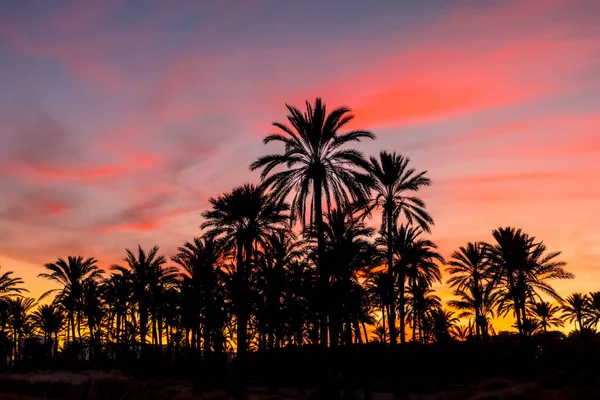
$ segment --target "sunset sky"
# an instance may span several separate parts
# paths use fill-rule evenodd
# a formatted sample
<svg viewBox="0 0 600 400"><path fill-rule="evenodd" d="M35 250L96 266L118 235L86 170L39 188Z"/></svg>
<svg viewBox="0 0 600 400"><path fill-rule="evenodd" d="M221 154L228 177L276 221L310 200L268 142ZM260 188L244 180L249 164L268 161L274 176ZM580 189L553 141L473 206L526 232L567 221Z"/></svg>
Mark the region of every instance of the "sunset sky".
<svg viewBox="0 0 600 400"><path fill-rule="evenodd" d="M43 264L68 255L95 256L105 268L123 257L125 248L158 245L169 256L178 246L200 234L201 213L209 198L244 182L258 182L258 173L247 170L250 163L269 150L260 140L271 131L270 122L286 120L285 102L302 107L305 100L321 96L330 107L348 105L357 116L353 126L372 130L379 139L357 146L368 156L384 149L408 155L416 168L428 171L435 185L421 193L436 222L432 236L445 256L467 241L491 240L491 229L508 225L520 227L547 244L550 250L560 250L576 280L555 283L560 292L600 290L600 22L600 1L312 1L107 1L5 1L0 4L0 266L23 277L34 298L50 287L37 276Z"/></svg>

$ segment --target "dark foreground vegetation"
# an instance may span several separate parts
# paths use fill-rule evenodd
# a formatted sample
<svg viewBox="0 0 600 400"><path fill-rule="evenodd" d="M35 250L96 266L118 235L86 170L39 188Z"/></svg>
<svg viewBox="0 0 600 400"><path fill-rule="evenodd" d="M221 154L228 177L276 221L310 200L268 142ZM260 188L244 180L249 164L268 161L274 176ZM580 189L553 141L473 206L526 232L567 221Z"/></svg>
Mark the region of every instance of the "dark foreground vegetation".
<svg viewBox="0 0 600 400"><path fill-rule="evenodd" d="M330 352L324 360L318 349L310 346L304 348L288 347L269 351L249 353L246 398L312 397L321 382L319 363L326 363L330 372L337 372L339 378L329 390L330 397L335 386L343 398L385 398L380 393L389 393L398 397L434 395L441 399L477 398L482 399L593 399L600 395L600 367L597 362L600 352L600 339L595 335L575 335L566 338L556 333L538 335L524 343L515 335L496 335L484 346L469 340L426 345L414 343L392 347L388 344L378 343L365 344ZM0 375L0 393L43 398L72 399L185 399L215 398L225 399L236 392L233 383L236 379L235 363L208 363L201 355L187 354L176 360L162 355L148 355L144 363L135 360L125 363L108 360L80 361L57 358L49 361L31 354L14 372ZM92 369L96 371L85 372L82 378L79 372Z"/></svg>
<svg viewBox="0 0 600 400"><path fill-rule="evenodd" d="M275 142L281 151L258 158L250 167L261 172L261 184L246 184L210 199L211 207L202 213L202 235L182 245L169 261L158 248L127 250L122 265L113 265L108 274L98 267L96 259L74 256L47 263L41 276L52 288L38 300L28 297L24 282L9 271L0 277L0 347L3 368L11 370L92 368L118 370L138 378L187 379L199 390L252 387L310 389L329 399L338 389L403 393L448 389L495 377L570 384L595 381L599 348L595 331L600 321L600 293L574 294L565 299L551 287L552 280L574 278L557 252L548 250L542 241L513 226L493 229L489 242L466 243L445 260L428 234L434 222L418 192L432 183L425 172L415 171L406 157L387 150L369 158L348 145L375 138L371 132L360 130L340 132L353 118L346 107L328 111L319 99L306 105L306 112L288 106L288 124L275 123L278 132L265 137L265 144ZM442 282L441 266L445 266L455 297L444 306L433 287ZM495 334L494 317L513 315L515 332ZM576 326L568 338L552 330L568 322ZM374 218L379 230L370 227Z"/></svg>

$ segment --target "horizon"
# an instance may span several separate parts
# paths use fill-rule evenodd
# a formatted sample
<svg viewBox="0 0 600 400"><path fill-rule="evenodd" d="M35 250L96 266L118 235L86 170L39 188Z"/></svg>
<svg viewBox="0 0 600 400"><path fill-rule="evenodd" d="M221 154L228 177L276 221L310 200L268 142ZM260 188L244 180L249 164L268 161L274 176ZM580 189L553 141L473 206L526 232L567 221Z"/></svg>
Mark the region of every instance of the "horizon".
<svg viewBox="0 0 600 400"><path fill-rule="evenodd" d="M153 2L123 4L115 0L91 5L65 1L45 7L22 3L0 4L0 56L5 64L0 97L0 218L0 266L23 278L33 298L54 287L38 276L45 264L70 255L98 258L103 269L121 261L127 248L158 246L169 257L184 243L200 235L201 212L209 208L207 200L245 182L259 183L259 172L248 171L251 162L275 147L261 144L274 122L286 120L285 103L302 108L305 101L321 96L330 109L346 104L356 117L351 126L372 131L378 139L353 146L369 157L384 149L406 155L417 170L427 170L433 184L419 192L435 221L431 236L445 258L468 241L491 241L492 229L514 225L547 244L549 251L558 251L576 279L551 282L560 294L596 291L600 276L600 216L597 210L600 197L600 89L600 26L595 20L600 4L592 1L425 2L418 5L390 1L342 8L330 3L311 8L305 1L284 7L275 1L245 1L234 6L229 2L188 2L173 10ZM445 302L452 296L446 284L433 286ZM379 227L379 213L370 222Z"/></svg>

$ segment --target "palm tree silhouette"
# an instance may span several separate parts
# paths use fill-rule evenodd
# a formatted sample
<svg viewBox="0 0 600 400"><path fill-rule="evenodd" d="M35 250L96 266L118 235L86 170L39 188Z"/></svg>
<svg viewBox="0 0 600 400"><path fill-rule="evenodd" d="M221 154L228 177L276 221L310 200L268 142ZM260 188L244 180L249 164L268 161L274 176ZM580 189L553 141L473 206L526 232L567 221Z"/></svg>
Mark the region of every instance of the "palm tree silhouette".
<svg viewBox="0 0 600 400"><path fill-rule="evenodd" d="M201 336L203 344L205 357L212 351L212 340L220 329L219 316L223 311L221 307L222 290L220 286L223 279L219 264L223 252L222 245L219 240L209 237L196 238L192 242L188 242L178 249L178 253L172 257L172 260L183 268L184 288L189 288L189 296L183 288L181 293L186 300L184 304L185 314L192 317L192 342L199 346ZM200 330L202 320L202 332Z"/></svg>
<svg viewBox="0 0 600 400"><path fill-rule="evenodd" d="M563 327L564 324L561 318L558 314L561 308L546 301L539 301L529 305L529 312L532 317L534 321L536 321L539 327L545 334L548 330L548 328L557 327Z"/></svg>
<svg viewBox="0 0 600 400"><path fill-rule="evenodd" d="M102 301L102 287L99 282L92 280L86 280L83 285L82 290L82 312L87 322L87 326L89 335L89 354L90 360L94 355L95 351L100 347L100 333L101 323L105 315L105 309L104 304Z"/></svg>
<svg viewBox="0 0 600 400"><path fill-rule="evenodd" d="M49 304L39 305L37 309L32 314L33 325L43 332L48 355L51 356L56 352L58 345L58 335L63 326L64 320L64 313L58 304L53 303Z"/></svg>
<svg viewBox="0 0 600 400"><path fill-rule="evenodd" d="M31 320L31 315L29 312L37 302L34 298L17 297L8 300L8 311L10 324L12 328L13 344L13 359L15 364L21 359L22 351L22 342L23 336Z"/></svg>
<svg viewBox="0 0 600 400"><path fill-rule="evenodd" d="M395 276L390 277L387 271L376 270L372 270L368 275L364 283L366 289L371 303L379 307L381 316L381 330L382 334L381 338L381 342L387 342L386 315L388 309L393 306L390 297L392 293L396 293L396 291L389 289L394 287Z"/></svg>
<svg viewBox="0 0 600 400"><path fill-rule="evenodd" d="M536 242L534 237L531 237L519 229L507 227L495 229L492 233L496 242L490 249L490 260L492 264L494 278L498 284L498 312L502 315L506 315L510 309L515 313L517 328L523 337L526 333L524 328L527 323L527 304L540 296L536 293L540 291L562 302L562 298L546 281L554 279L572 279L575 275L564 270L565 262L555 260L561 252L546 253L546 246L541 242Z"/></svg>
<svg viewBox="0 0 600 400"><path fill-rule="evenodd" d="M451 276L447 282L455 290L454 295L461 296L461 300L451 300L448 305L464 312L458 317L462 318L472 313L474 317L475 335L479 339L485 334L483 329L485 315L484 308L484 297L489 303L489 299L492 295L493 285L491 279L491 272L489 267L488 252L488 245L482 242L468 243L465 247L461 247L451 255L451 259L448 263L447 271Z"/></svg>
<svg viewBox="0 0 600 400"><path fill-rule="evenodd" d="M145 354L147 341L148 331L149 312L152 305L152 284L156 284L156 279L166 262L165 256L158 254L159 248L158 246L153 247L149 252L144 251L141 246L138 246L137 256L131 249L126 249L126 256L124 260L128 266L114 265L110 268L119 272L130 279L132 284L132 297L137 306L137 310L139 317L139 329L141 352L142 358Z"/></svg>
<svg viewBox="0 0 600 400"><path fill-rule="evenodd" d="M57 294L56 299L67 313L67 321L70 326L73 340L75 340L76 336L75 330L77 326L78 337L81 341L82 300L83 292L83 287L86 281L91 280L95 280L101 277L104 272L97 267L97 260L93 258L89 258L85 259L81 256L75 257L69 256L67 260L60 258L55 262L45 264L45 267L49 272L39 274L38 277L44 278L55 282L63 286L62 288L52 289L41 295L40 300L54 293ZM67 326L67 341L69 341L69 331Z"/></svg>
<svg viewBox="0 0 600 400"><path fill-rule="evenodd" d="M19 286L25 284L21 277L12 277L14 271L8 271L0 275L0 302L17 295L28 290Z"/></svg>
<svg viewBox="0 0 600 400"><path fill-rule="evenodd" d="M455 324L450 332L453 337L457 340L462 341L466 341L472 334L472 330L470 326L468 325L461 325Z"/></svg>
<svg viewBox="0 0 600 400"><path fill-rule="evenodd" d="M587 302L587 325L596 329L600 321L600 292L590 292Z"/></svg>
<svg viewBox="0 0 600 400"><path fill-rule="evenodd" d="M430 315L433 337L437 342L445 342L449 341L452 337L452 333L455 332L459 320L454 314L454 312L440 308L435 308L430 311Z"/></svg>
<svg viewBox="0 0 600 400"><path fill-rule="evenodd" d="M566 298L562 307L564 317L568 323L576 322L576 328L579 327L579 332L583 332L584 328L586 327L585 322L586 317L588 310L588 306L589 296L579 293L574 293Z"/></svg>
<svg viewBox="0 0 600 400"><path fill-rule="evenodd" d="M407 289L408 295L406 300L408 321L412 329L412 340L427 343L429 340L432 327L432 312L441 308L441 300L431 288L430 283L420 275L417 279L411 281Z"/></svg>
<svg viewBox="0 0 600 400"><path fill-rule="evenodd" d="M262 169L261 179L266 187L271 188L274 196L282 200L295 191L291 204L291 218L300 217L303 227L306 227L306 216L310 213L310 225L316 228L317 245L318 291L322 308L320 312L320 341L323 346L327 346L327 298L324 292L328 280L323 263L325 249L323 200L330 213L333 203L338 207L346 207L353 203L365 204L369 196L370 177L362 171L368 170L368 164L361 153L354 149L342 148L349 143L376 137L371 133L363 130L355 130L344 133L339 132L354 118L348 107L336 108L328 114L325 104L318 97L313 105L306 101L306 113L295 107L286 104L289 114L287 118L291 126L276 122L272 124L282 132L269 135L264 139L264 143L279 142L284 145L284 153L264 155L251 164L250 170ZM286 169L274 172L279 166Z"/></svg>
<svg viewBox="0 0 600 400"><path fill-rule="evenodd" d="M362 304L367 294L358 289L359 281L358 274L364 274L377 263L377 249L368 239L374 234L374 229L367 226L364 222L348 209L334 209L326 215L324 227L325 241L325 250L324 259L328 268L326 273L330 278L330 285L327 290L331 292L332 298L328 312L330 316L330 336L331 346L337 346L341 334L345 339L346 344L352 344L353 331L359 336L361 331L357 332L358 320L363 309Z"/></svg>
<svg viewBox="0 0 600 400"><path fill-rule="evenodd" d="M407 284L412 286L418 289L417 281L422 281L421 283L429 288L433 282L441 282L441 274L437 263L444 263L444 259L437 251L437 245L430 240L421 237L423 231L417 227L408 227L404 225L400 225L392 232L393 236L394 260L395 283L398 287L399 298L400 334L401 343L405 343L406 301L405 296ZM386 234L384 232L379 240L379 244L387 244Z"/></svg>
<svg viewBox="0 0 600 400"><path fill-rule="evenodd" d="M127 345L128 335L126 335L127 329L129 309L134 307L131 299L133 292L133 283L131 277L131 272L128 270L122 270L120 275L113 273L103 282L102 297L107 309L108 316L107 321L107 337L112 337L116 346L116 354L120 356L123 344Z"/></svg>
<svg viewBox="0 0 600 400"><path fill-rule="evenodd" d="M236 270L234 282L234 306L236 310L237 324L237 350L238 356L243 362L248 346L247 335L250 309L248 303L249 291L248 284L254 261L253 257L255 246L258 245L264 248L267 244L269 235L286 230L289 217L286 212L290 207L286 204L276 200L266 194L264 188L249 184L235 188L230 192L209 200L212 206L211 210L206 211L202 214L206 221L200 227L210 229L205 233L210 237L222 239L224 248L228 250L233 250L236 256Z"/></svg>
<svg viewBox="0 0 600 400"><path fill-rule="evenodd" d="M425 204L422 200L411 193L431 184L431 180L425 176L426 171L417 173L415 169L408 167L410 160L402 155L381 151L378 158L370 157L369 171L373 179L373 188L376 196L368 204L367 209L368 213L375 209L382 209L381 231L387 233L387 268L388 274L392 280L394 276L393 267L393 236L389 233L395 231L397 220L404 214L409 224L415 222L424 230L429 232L429 227L433 224L433 220L425 209ZM390 343L394 346L397 342L397 333L395 328L396 320L396 292L393 286L389 286L390 292L388 299L392 302L389 306L388 323L390 330Z"/></svg>
<svg viewBox="0 0 600 400"><path fill-rule="evenodd" d="M284 299L288 269L291 264L300 260L305 254L304 243L297 240L296 236L290 231L281 231L269 235L265 248L259 253L260 259L257 264L258 268L256 280L257 289L264 298L264 304L262 308L263 317L261 322L265 329L266 343L267 348L281 347L284 337L284 309L282 299Z"/></svg>

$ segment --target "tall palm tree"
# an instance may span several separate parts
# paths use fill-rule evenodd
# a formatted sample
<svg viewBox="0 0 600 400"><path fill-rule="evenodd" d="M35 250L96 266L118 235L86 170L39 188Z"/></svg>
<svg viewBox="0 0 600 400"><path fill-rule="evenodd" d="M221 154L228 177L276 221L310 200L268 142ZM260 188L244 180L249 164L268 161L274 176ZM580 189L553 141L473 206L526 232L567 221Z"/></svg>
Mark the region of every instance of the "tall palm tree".
<svg viewBox="0 0 600 400"><path fill-rule="evenodd" d="M13 359L15 363L21 359L22 351L22 347L21 345L24 333L26 331L31 320L31 316L29 312L36 304L36 300L32 298L18 297L7 300L8 301L9 321L12 329L13 341Z"/></svg>
<svg viewBox="0 0 600 400"><path fill-rule="evenodd" d="M162 255L157 254L159 250L158 246L153 247L149 252L144 251L141 246L138 246L137 254L127 248L124 260L128 266L114 265L110 268L117 271L131 279L133 299L137 305L137 309L139 316L139 331L141 347L141 356L145 354L148 332L149 311L152 304L152 289L151 284L157 282L154 278L159 272L166 262L166 258Z"/></svg>
<svg viewBox="0 0 600 400"><path fill-rule="evenodd" d="M395 306L390 299L391 294L396 292L389 288L393 288L395 276L390 277L387 271L373 270L368 274L364 283L371 302L374 305L380 309L381 321L381 331L383 334L381 338L381 342L387 342L386 315L389 314L389 308Z"/></svg>
<svg viewBox="0 0 600 400"><path fill-rule="evenodd" d="M593 292L589 293L587 308L587 322L586 320L587 325L596 329L600 321L600 292L596 291L598 292Z"/></svg>
<svg viewBox="0 0 600 400"><path fill-rule="evenodd" d="M179 275L179 271L176 267L168 266L162 266L159 268L154 268L148 276L149 280L150 296L149 312L151 319L151 330L152 344L156 347L162 348L163 329L164 317L167 305L166 301L167 293L175 284Z"/></svg>
<svg viewBox="0 0 600 400"><path fill-rule="evenodd" d="M95 351L100 347L100 328L101 322L105 315L105 309L104 304L102 301L102 289L105 287L100 285L100 282L93 280L87 280L84 284L82 289L82 311L87 323L89 338L89 353L90 359L95 355Z"/></svg>
<svg viewBox="0 0 600 400"><path fill-rule="evenodd" d="M585 321L588 310L588 303L589 299L588 295L586 295L579 293L574 293L566 298L562 307L564 317L568 323L576 322L575 328L579 327L579 331L582 332L585 327Z"/></svg>
<svg viewBox="0 0 600 400"><path fill-rule="evenodd" d="M89 280L95 280L101 277L104 272L96 266L97 260L93 258L88 258L68 256L67 260L60 258L55 262L45 264L45 268L50 272L41 273L37 276L56 282L63 288L52 289L41 295L40 300L52 294L57 293L56 299L62 306L67 313L68 323L71 328L73 341L76 337L75 329L77 325L78 336L81 341L81 320L83 288L85 282ZM67 342L68 340L68 329L67 327Z"/></svg>
<svg viewBox="0 0 600 400"><path fill-rule="evenodd" d="M359 282L359 274L363 275L377 263L377 250L369 239L374 233L374 229L369 227L349 209L335 209L326 215L326 221L324 228L326 249L324 259L328 269L326 273L331 277L328 289L331 293L332 300L328 312L330 319L330 340L331 346L336 346L339 341L339 335L344 334L346 344L352 344L352 331L359 321L352 321L350 309L357 314L361 311L362 292L355 287ZM346 330L342 326L346 324Z"/></svg>
<svg viewBox="0 0 600 400"><path fill-rule="evenodd" d="M304 113L295 107L287 105L289 125L276 122L272 124L281 132L269 135L264 139L264 143L278 142L284 145L283 153L264 155L249 166L251 170L261 169L261 179L266 187L271 188L274 196L282 200L294 191L291 206L291 218L299 217L306 228L306 215L310 214L310 226L316 227L317 247L318 289L322 306L320 318L321 322L320 341L323 346L327 346L327 315L325 315L327 297L324 292L328 278L322 266L325 249L323 201L329 212L334 204L338 207L345 207L356 202L364 205L369 196L370 178L365 172L368 168L368 163L360 152L354 149L343 148L347 144L365 139L374 139L375 135L370 132L362 130L354 130L344 133L340 132L353 118L350 108L340 107L333 110L328 114L325 104L318 97L313 105L306 101L306 109ZM284 169L275 172L280 166Z"/></svg>
<svg viewBox="0 0 600 400"><path fill-rule="evenodd" d="M497 300L497 294L494 290L495 286L493 281L489 281L481 288L481 298L478 300L475 299L470 291L454 292L460 298L448 300L448 305L453 308L459 311L458 318L469 318L473 329L471 333L475 332L475 320L479 321L479 333L484 339L495 332L492 325L495 315L495 311ZM478 310L478 317L475 315Z"/></svg>
<svg viewBox="0 0 600 400"><path fill-rule="evenodd" d="M32 319L35 327L42 331L45 339L45 344L49 355L51 356L55 352L58 345L58 335L63 325L64 319L64 314L61 308L58 304L52 303L50 304L39 305L37 309L32 314Z"/></svg>
<svg viewBox="0 0 600 400"><path fill-rule="evenodd" d="M219 329L218 318L222 311L220 307L218 298L222 296L220 287L222 279L219 263L222 256L222 247L219 240L209 237L196 238L191 242L187 242L178 249L178 253L172 257L173 261L183 268L183 279L190 291L191 296L185 296L186 300L184 307L191 309L187 314L192 318L194 331L192 343L200 344L199 337L202 336L205 356L211 352L212 338L215 334L215 330ZM202 321L202 330L200 333L200 321Z"/></svg>
<svg viewBox="0 0 600 400"><path fill-rule="evenodd" d="M103 281L103 288L101 292L104 303L106 305L108 314L107 331L108 337L112 337L116 346L116 353L120 355L122 345L126 343L128 337L126 334L126 329L128 321L128 312L134 302L131 300L133 293L133 283L130 270L122 270L120 274L112 273L109 278Z"/></svg>
<svg viewBox="0 0 600 400"><path fill-rule="evenodd" d="M15 296L19 296L23 292L29 291L19 285L24 285L24 281L19 277L13 277L13 271L8 271L0 275L0 338L6 338L6 328L9 321L8 308L8 301Z"/></svg>
<svg viewBox="0 0 600 400"><path fill-rule="evenodd" d="M463 310L471 308L474 315L475 334L479 340L483 334L482 328L484 315L483 309L485 296L490 296L493 285L491 279L491 272L489 268L488 253L488 245L482 242L469 243L452 254L451 259L448 263L447 271L451 276L447 282L450 286L455 289L455 295L462 296L462 300L453 304L450 302L450 306Z"/></svg>
<svg viewBox="0 0 600 400"><path fill-rule="evenodd" d="M236 269L234 285L235 297L234 306L236 310L237 324L237 348L238 356L242 361L248 346L247 335L249 316L249 306L247 301L249 294L248 282L252 268L255 246L265 247L271 234L287 230L289 217L286 213L290 207L281 201L277 201L266 193L264 187L260 187L250 184L246 184L240 187L235 188L230 192L208 200L213 208L201 214L206 221L201 225L202 230L208 228L206 236L223 240L224 249L233 251L236 258Z"/></svg>
<svg viewBox="0 0 600 400"><path fill-rule="evenodd" d="M378 158L370 157L369 171L373 180L373 188L376 194L366 207L369 212L375 209L381 209L382 213L381 231L387 233L387 268L388 274L393 280L393 237L390 233L396 229L397 220L404 215L408 223L416 222L422 229L428 232L434 221L426 210L425 203L413 194L423 187L431 185L431 180L425 176L427 171L417 173L415 169L409 167L409 158L393 153L381 151ZM390 342L393 346L397 343L395 297L395 288L391 287L389 297L395 300L389 307L388 322L390 329Z"/></svg>
<svg viewBox="0 0 600 400"><path fill-rule="evenodd" d="M283 301L285 293L285 282L289 274L288 269L291 264L297 261L305 254L303 241L299 241L291 231L282 231L270 235L265 247L260 254L260 260L256 282L261 295L264 299L262 324L265 326L266 344L269 349L281 346L284 338L284 327L285 323Z"/></svg>
<svg viewBox="0 0 600 400"><path fill-rule="evenodd" d="M530 236L519 229L507 227L495 229L492 233L496 242L490 249L490 260L492 264L494 278L498 284L498 312L504 316L510 309L515 313L517 328L522 336L526 334L525 329L527 325L527 304L538 299L540 291L562 302L562 298L547 281L555 279L573 279L574 275L564 270L565 262L555 260L561 252L546 252L546 245L542 242L536 242L535 238Z"/></svg>
<svg viewBox="0 0 600 400"><path fill-rule="evenodd" d="M441 299L436 295L434 290L432 290L429 282L421 276L410 282L407 288L408 295L406 300L407 306L408 321L412 329L412 340L418 340L425 344L429 340L432 327L432 313L441 308Z"/></svg>
<svg viewBox="0 0 600 400"><path fill-rule="evenodd" d="M416 281L423 281L428 287L435 282L441 282L441 273L439 269L438 263L444 263L444 259L437 251L437 245L430 240L422 237L423 230L417 227L409 227L404 225L400 225L392 232L393 238L395 283L399 297L398 305L400 321L400 337L401 343L405 343L406 304L406 300L405 296L407 284L417 288ZM385 232L379 240L380 244L387 245L387 240Z"/></svg>
<svg viewBox="0 0 600 400"><path fill-rule="evenodd" d="M529 312L533 319L543 331L545 334L548 330L548 328L557 327L563 327L564 323L562 319L558 314L560 310L560 307L545 301L540 301L531 304L529 308Z"/></svg>

